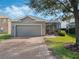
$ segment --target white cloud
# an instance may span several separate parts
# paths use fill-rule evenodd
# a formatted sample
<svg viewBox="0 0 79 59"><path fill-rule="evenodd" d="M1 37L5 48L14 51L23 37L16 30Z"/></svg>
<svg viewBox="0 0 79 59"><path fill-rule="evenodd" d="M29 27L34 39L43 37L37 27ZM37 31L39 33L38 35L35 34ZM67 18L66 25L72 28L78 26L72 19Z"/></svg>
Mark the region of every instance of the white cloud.
<svg viewBox="0 0 79 59"><path fill-rule="evenodd" d="M33 15L34 14L34 10L33 10L27 6L23 5L24 6L18 7L13 5L9 7L7 7L4 9L0 9L0 15L5 15L10 17L11 18L15 19L23 17L27 15Z"/></svg>
<svg viewBox="0 0 79 59"><path fill-rule="evenodd" d="M12 5L12 6L4 8L5 9L0 9L0 15L7 16L10 18L15 19L19 19L24 17L28 15L36 16L42 18L47 19L49 19L54 18L50 16L46 17L48 16L44 17L45 16L41 13L36 13L35 10L30 8L29 6L25 5L19 7L14 5Z"/></svg>

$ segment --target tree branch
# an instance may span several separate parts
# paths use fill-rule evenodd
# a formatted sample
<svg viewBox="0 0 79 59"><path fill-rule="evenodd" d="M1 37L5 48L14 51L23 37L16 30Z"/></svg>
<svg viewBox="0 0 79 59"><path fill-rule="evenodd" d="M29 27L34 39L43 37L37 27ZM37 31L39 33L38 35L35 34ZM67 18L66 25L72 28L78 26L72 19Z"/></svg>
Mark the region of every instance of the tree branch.
<svg viewBox="0 0 79 59"><path fill-rule="evenodd" d="M73 13L74 12L70 10L70 9L65 6L65 4L58 0L57 1L63 5L67 10Z"/></svg>

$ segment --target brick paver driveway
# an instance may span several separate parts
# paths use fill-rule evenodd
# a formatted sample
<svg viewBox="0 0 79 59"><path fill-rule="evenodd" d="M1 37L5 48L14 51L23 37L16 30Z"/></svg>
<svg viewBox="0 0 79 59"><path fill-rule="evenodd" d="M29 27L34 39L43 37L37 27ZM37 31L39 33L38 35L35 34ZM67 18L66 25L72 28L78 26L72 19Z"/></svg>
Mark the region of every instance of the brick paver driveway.
<svg viewBox="0 0 79 59"><path fill-rule="evenodd" d="M0 59L55 59L54 57L52 58L52 57L49 53L47 47L44 43L43 37L32 37L34 38L20 39L15 39L7 40L1 43L0 44Z"/></svg>

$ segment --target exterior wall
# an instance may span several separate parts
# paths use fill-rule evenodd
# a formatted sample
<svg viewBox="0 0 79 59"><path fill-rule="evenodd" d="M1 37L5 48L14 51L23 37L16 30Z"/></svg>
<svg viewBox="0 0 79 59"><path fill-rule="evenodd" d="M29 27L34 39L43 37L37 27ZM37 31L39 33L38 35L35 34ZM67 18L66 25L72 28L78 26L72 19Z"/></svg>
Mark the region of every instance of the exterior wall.
<svg viewBox="0 0 79 59"><path fill-rule="evenodd" d="M1 18L0 21L0 28L1 32L8 32L8 18Z"/></svg>
<svg viewBox="0 0 79 59"><path fill-rule="evenodd" d="M58 31L61 27L61 23L57 22L59 23L56 23L56 28Z"/></svg>
<svg viewBox="0 0 79 59"><path fill-rule="evenodd" d="M8 21L8 34L11 34L11 21Z"/></svg>
<svg viewBox="0 0 79 59"><path fill-rule="evenodd" d="M61 28L61 23L59 22L52 22L50 23L51 22L47 23L46 30L46 34L53 34L58 30Z"/></svg>
<svg viewBox="0 0 79 59"><path fill-rule="evenodd" d="M42 26L42 35L45 35L46 31L45 33L46 29L46 25L45 22L37 22L29 18L25 18L27 19L23 19L22 21L16 22L12 22L11 25L12 28L11 31L12 36L14 36L16 28L16 25L20 25L23 24L21 25L25 24L23 25L32 24L41 24Z"/></svg>

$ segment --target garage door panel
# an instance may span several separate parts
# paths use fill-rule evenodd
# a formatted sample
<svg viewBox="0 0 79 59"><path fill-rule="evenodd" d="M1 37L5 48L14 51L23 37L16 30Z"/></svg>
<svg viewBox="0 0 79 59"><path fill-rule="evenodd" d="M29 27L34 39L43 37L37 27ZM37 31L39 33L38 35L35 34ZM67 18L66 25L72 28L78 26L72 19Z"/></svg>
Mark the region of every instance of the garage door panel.
<svg viewBox="0 0 79 59"><path fill-rule="evenodd" d="M17 35L18 36L40 36L41 34L41 25L17 25L17 33L16 31Z"/></svg>

